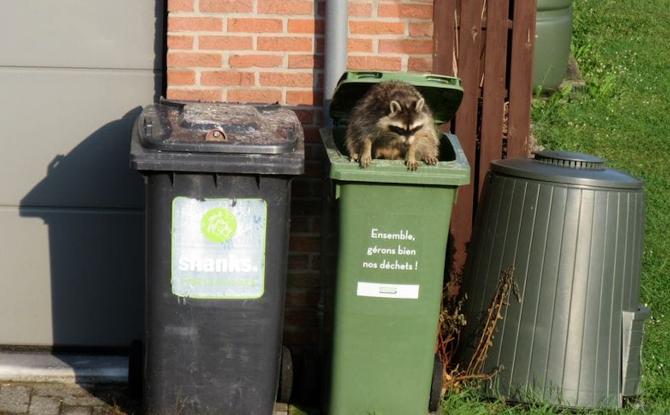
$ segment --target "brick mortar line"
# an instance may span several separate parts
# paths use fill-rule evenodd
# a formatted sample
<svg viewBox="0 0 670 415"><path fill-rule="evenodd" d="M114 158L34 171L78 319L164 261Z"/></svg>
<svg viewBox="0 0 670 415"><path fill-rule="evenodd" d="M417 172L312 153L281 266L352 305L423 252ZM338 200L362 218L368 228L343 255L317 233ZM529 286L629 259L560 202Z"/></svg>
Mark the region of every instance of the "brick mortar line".
<svg viewBox="0 0 670 415"><path fill-rule="evenodd" d="M322 34L312 35L302 32L291 33L279 32L210 32L206 31L192 32L187 32L169 32L167 36L191 36L195 38L202 36L218 36L246 38L253 36L269 37L274 38L285 38L318 39L326 37Z"/></svg>
<svg viewBox="0 0 670 415"><path fill-rule="evenodd" d="M433 22L432 18L414 17L383 17L361 16L349 16L349 21L356 21L354 22L366 21L378 23L403 23L410 22L414 23L425 22Z"/></svg>
<svg viewBox="0 0 670 415"><path fill-rule="evenodd" d="M408 54L404 54L401 58L401 70L407 71L408 69L409 56Z"/></svg>
<svg viewBox="0 0 670 415"><path fill-rule="evenodd" d="M273 13L247 13L246 15L250 18L273 19L281 19L285 18L292 19L306 19L321 20L325 18L315 14L295 14ZM222 16L228 16L228 13L221 13ZM236 18L239 16L231 16L231 18ZM278 2L282 0L280 0L273 0Z"/></svg>
<svg viewBox="0 0 670 415"><path fill-rule="evenodd" d="M187 31L186 29L182 31L173 31L167 32L167 36L182 35L192 36L196 37L200 35L204 35L208 36L213 35L225 35L231 33L221 30L214 31L202 30L193 31L191 30Z"/></svg>
<svg viewBox="0 0 670 415"><path fill-rule="evenodd" d="M234 18L240 16L249 16L265 18L266 17L275 17L277 18L285 16L291 18L303 18L307 16L315 17L314 16L321 17L316 14L316 9L311 13L292 13L270 12L250 11L252 12L200 12L201 15L209 17L212 16L218 16L227 17L229 16ZM282 0L274 0L273 1L279 2ZM182 13L192 13L190 12L179 12Z"/></svg>
<svg viewBox="0 0 670 415"><path fill-rule="evenodd" d="M188 18L219 18L223 20L230 18L253 18L264 19L264 18L271 19L269 18L280 19L286 17L293 19L312 19L319 20L325 18L314 14L294 14L272 13L242 12L197 12L177 11L175 12L169 12L169 17Z"/></svg>
<svg viewBox="0 0 670 415"><path fill-rule="evenodd" d="M266 36L281 35L295 37L301 37L318 38L325 37L323 33L317 33L295 32L288 32L286 29L280 32L264 32L246 31L242 31L224 32L233 35L239 34L242 35L247 35L254 34L260 36Z"/></svg>
<svg viewBox="0 0 670 415"><path fill-rule="evenodd" d="M176 86L169 86L168 89L171 90L179 91L192 90L203 91L220 90L223 88L220 86L213 86L193 85L180 85Z"/></svg>
<svg viewBox="0 0 670 415"><path fill-rule="evenodd" d="M382 34L378 35L366 34L353 34L348 38L361 39L374 38L382 40L405 40L409 41L422 40L426 41L427 40L432 40L434 36L414 36L402 34Z"/></svg>
<svg viewBox="0 0 670 415"><path fill-rule="evenodd" d="M196 39L202 36L220 36L246 38L253 36L276 38L289 38L312 39L318 39L325 38L324 34L319 33L315 34L300 32L289 33L285 32L235 32L213 31L180 31L176 32L168 32L167 36L191 36ZM357 33L350 33L348 36L349 39L371 40L377 39L382 40L432 40L433 36L411 36L408 34L401 34L389 33L379 34ZM258 51L261 52L274 52L272 51Z"/></svg>
<svg viewBox="0 0 670 415"><path fill-rule="evenodd" d="M373 0L371 3L372 8L371 13L372 11L372 16L373 18L377 18L378 16L379 4L381 3L377 0Z"/></svg>
<svg viewBox="0 0 670 415"><path fill-rule="evenodd" d="M404 56L420 57L433 56L427 53L419 53L417 54L405 52L385 52L381 54L374 52L348 52L349 57L377 57L381 58L392 57L406 57Z"/></svg>
<svg viewBox="0 0 670 415"><path fill-rule="evenodd" d="M364 40L374 39L383 40L421 40L417 37L409 37L409 35L403 34L349 34L349 39ZM426 37L425 41L433 38L431 37Z"/></svg>
<svg viewBox="0 0 670 415"><path fill-rule="evenodd" d="M272 57L281 56L296 56L308 54L311 55L313 54L309 52L291 51L272 51L260 50L242 49L238 50L232 49L228 49L222 52L227 52L233 55L240 54L244 54L244 56L259 55ZM194 51L193 49L175 49L176 52L180 52L185 51L185 52ZM206 51L210 50L215 52L223 50L215 49L200 49L197 51ZM319 53L315 56L323 56L323 53Z"/></svg>
<svg viewBox="0 0 670 415"><path fill-rule="evenodd" d="M294 92L308 92L308 91L320 93L324 90L321 88L315 89L315 88L307 86L302 87L298 86L276 85L240 85L236 84L220 85L212 85L195 84L191 85L171 85L167 88L176 89L182 89L191 88L195 86L211 89L212 88L240 88L252 90L273 89L280 89L285 88L289 91ZM305 108L297 108L299 105L294 103L295 109L307 109Z"/></svg>
<svg viewBox="0 0 670 415"><path fill-rule="evenodd" d="M224 69L228 71L234 72L234 69L230 67L230 56L232 51L234 54L234 51L226 50L223 54L223 56L221 62L221 69Z"/></svg>
<svg viewBox="0 0 670 415"><path fill-rule="evenodd" d="M274 19L278 20L287 19L312 20L324 20L326 17L309 14L265 14L249 12L238 12L234 13L216 12L170 12L168 16L179 18L218 18L224 21L237 18L258 19ZM409 16L394 17L392 16L376 16L348 16L349 21L367 21L383 23L396 23L409 21L414 23L423 22L433 22L432 18Z"/></svg>
<svg viewBox="0 0 670 415"><path fill-rule="evenodd" d="M171 67L170 69L176 70L192 68L200 70L200 72L219 72L224 71L232 73L248 73L250 74L271 73L291 75L313 74L315 79L319 75L323 73L322 69L316 73L310 68L293 68L271 67L256 67L238 68L222 67L218 68L214 67Z"/></svg>

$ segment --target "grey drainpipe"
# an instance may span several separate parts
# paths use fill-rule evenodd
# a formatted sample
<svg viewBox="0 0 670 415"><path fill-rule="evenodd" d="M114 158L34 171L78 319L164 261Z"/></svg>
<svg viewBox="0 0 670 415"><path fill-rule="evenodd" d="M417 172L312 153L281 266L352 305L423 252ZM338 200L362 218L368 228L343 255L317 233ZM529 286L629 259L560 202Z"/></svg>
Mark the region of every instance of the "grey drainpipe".
<svg viewBox="0 0 670 415"><path fill-rule="evenodd" d="M348 25L348 0L326 0L325 9L325 43L324 66L324 94L323 99L324 123L327 128L333 125L329 115L330 104L337 82L341 76L346 71L347 63Z"/></svg>

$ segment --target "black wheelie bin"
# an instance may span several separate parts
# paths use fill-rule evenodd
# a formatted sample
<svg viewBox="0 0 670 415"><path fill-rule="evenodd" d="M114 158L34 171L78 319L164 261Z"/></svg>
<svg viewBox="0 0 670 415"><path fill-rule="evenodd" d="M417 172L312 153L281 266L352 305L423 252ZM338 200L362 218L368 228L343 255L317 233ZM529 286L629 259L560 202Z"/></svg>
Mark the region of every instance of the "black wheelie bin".
<svg viewBox="0 0 670 415"><path fill-rule="evenodd" d="M271 414L277 394L282 352L281 344L288 241L291 178L304 170L304 140L301 126L294 112L275 105L263 106L162 101L146 107L136 121L131 142L131 165L144 175L146 186L146 290L143 380L144 409L147 414L201 414L234 415Z"/></svg>

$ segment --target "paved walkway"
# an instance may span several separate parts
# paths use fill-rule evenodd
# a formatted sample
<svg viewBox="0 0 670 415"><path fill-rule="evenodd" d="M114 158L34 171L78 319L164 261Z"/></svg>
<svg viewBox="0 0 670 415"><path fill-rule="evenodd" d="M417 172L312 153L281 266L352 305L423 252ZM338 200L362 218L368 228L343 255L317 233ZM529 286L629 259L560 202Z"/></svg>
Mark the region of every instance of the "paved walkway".
<svg viewBox="0 0 670 415"><path fill-rule="evenodd" d="M126 385L86 385L55 383L0 383L0 415L12 414L61 415L123 415L140 414L140 401L128 397ZM288 406L284 404L276 404L274 415L288 415Z"/></svg>
<svg viewBox="0 0 670 415"><path fill-rule="evenodd" d="M48 383L1 383L0 388L0 414L76 415L101 415L105 414L122 415L139 413L139 402L128 397L125 386L121 385L101 385L91 386L72 384Z"/></svg>
<svg viewBox="0 0 670 415"><path fill-rule="evenodd" d="M130 396L127 386L127 357L119 356L103 356L68 354L54 354L43 352L28 352L0 350L0 415L12 414L63 415L132 415L141 413L141 401ZM274 415L287 415L289 411L288 405L276 403Z"/></svg>

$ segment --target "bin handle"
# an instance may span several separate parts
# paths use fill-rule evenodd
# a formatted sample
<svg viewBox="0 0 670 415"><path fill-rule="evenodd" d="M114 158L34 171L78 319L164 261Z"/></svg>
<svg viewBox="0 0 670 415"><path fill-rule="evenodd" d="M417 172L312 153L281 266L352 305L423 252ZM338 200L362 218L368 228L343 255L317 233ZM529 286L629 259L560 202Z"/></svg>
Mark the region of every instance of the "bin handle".
<svg viewBox="0 0 670 415"><path fill-rule="evenodd" d="M205 141L212 141L217 142L226 141L227 137L225 131L221 128L214 128L206 133L205 137Z"/></svg>
<svg viewBox="0 0 670 415"><path fill-rule="evenodd" d="M441 76L433 74L432 74L425 76L425 79L431 81L436 82L447 85L457 86L459 83L459 79L454 77L445 76Z"/></svg>
<svg viewBox="0 0 670 415"><path fill-rule="evenodd" d="M382 77L382 73L381 72L371 71L362 71L356 73L358 79L371 78L378 79Z"/></svg>

